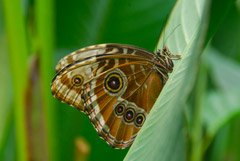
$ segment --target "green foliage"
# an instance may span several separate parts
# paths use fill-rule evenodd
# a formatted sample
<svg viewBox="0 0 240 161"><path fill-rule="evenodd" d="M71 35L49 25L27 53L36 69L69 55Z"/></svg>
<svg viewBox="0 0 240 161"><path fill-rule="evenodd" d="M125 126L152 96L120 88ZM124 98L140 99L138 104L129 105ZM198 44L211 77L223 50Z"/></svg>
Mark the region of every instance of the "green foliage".
<svg viewBox="0 0 240 161"><path fill-rule="evenodd" d="M5 23L8 45L7 43L11 70L12 84L14 91L13 95L14 99L13 105L15 129L18 135L16 135L16 148L18 152L18 156L19 160L23 161L27 159L27 136L25 120L26 116L25 109L25 92L27 76L27 51L28 53L26 32L24 26L23 15L22 17L21 12L20 1L14 1L13 5L10 1L4 0L2 4L4 11ZM7 108L3 108L4 111ZM11 107L6 107L9 108Z"/></svg>
<svg viewBox="0 0 240 161"><path fill-rule="evenodd" d="M147 160L186 160L184 148L183 128L184 128L182 120L182 105L186 100L193 83L196 76L197 63L202 50L202 45L204 41L206 28L203 23L207 23L206 18L209 6L208 1L199 1L183 0L178 2L172 12L166 27L166 35L170 34L178 24L182 25L175 31L169 39L167 43L168 47L175 53L181 53L182 59L175 62L175 68L161 93L160 96L147 119L147 120L130 150L125 160L140 160L138 159ZM173 150L176 156L172 156ZM185 8L190 8L190 10L185 10ZM158 48L162 47L159 43ZM190 21L192 25L188 25ZM160 43L164 41L160 39Z"/></svg>
<svg viewBox="0 0 240 161"><path fill-rule="evenodd" d="M207 50L205 54L209 56L209 65L211 69L211 74L214 85L218 87L218 90L213 90L208 92L205 99L204 110L204 119L208 135L215 135L219 129L231 119L236 116L240 114L240 101L239 99L240 91L237 87L239 86L240 78L240 65L232 60L228 59L218 52L216 49L211 48ZM216 117L212 117L213 114ZM223 64L224 61L224 66ZM224 72L224 77L223 75Z"/></svg>
<svg viewBox="0 0 240 161"><path fill-rule="evenodd" d="M199 161L203 160L222 161L230 158L233 161L240 160L239 148L240 122L239 118L240 112L240 85L240 46L240 24L239 5L233 0L177 0L148 0L124 0L120 1L114 0L72 0L67 2L63 0L32 0L28 1L14 0L0 0L0 7L0 112L0 160L18 160L23 161L32 160L36 161L47 160L65 161L90 160L126 160ZM182 55L182 59L174 61L175 65L170 77L134 143L129 150L114 150L98 137L87 116L53 98L50 91L51 80L54 76L54 67L59 59L76 49L99 43L119 43L136 45L152 51L167 45L172 53Z"/></svg>

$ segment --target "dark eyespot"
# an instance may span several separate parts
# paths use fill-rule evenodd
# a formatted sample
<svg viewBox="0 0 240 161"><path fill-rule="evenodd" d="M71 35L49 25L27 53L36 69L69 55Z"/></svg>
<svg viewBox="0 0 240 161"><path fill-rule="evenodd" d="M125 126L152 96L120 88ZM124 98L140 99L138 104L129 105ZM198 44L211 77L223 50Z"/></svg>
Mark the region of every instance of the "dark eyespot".
<svg viewBox="0 0 240 161"><path fill-rule="evenodd" d="M80 75L77 75L73 76L72 80L72 84L75 86L78 86L82 85L83 81L83 77Z"/></svg>
<svg viewBox="0 0 240 161"><path fill-rule="evenodd" d="M118 77L114 77L114 76L110 78L108 82L108 85L110 88L115 90L119 88L120 84L120 79L119 81Z"/></svg>
<svg viewBox="0 0 240 161"><path fill-rule="evenodd" d="M123 114L125 110L125 105L124 104L120 104L116 106L115 109L115 113L119 116L123 115Z"/></svg>
<svg viewBox="0 0 240 161"><path fill-rule="evenodd" d="M141 113L139 114L137 114L136 118L135 116L135 121L134 121L136 126L139 127L141 127L143 124L145 120L145 115Z"/></svg>
<svg viewBox="0 0 240 161"><path fill-rule="evenodd" d="M122 89L123 85L123 81L121 77L118 73L111 73L110 76L109 74L105 80L105 84L104 82L105 87L108 91L112 93L116 93L120 91Z"/></svg>
<svg viewBox="0 0 240 161"><path fill-rule="evenodd" d="M128 108L125 113L124 120L129 123L130 121L131 123L134 119L135 114L135 110L132 108Z"/></svg>

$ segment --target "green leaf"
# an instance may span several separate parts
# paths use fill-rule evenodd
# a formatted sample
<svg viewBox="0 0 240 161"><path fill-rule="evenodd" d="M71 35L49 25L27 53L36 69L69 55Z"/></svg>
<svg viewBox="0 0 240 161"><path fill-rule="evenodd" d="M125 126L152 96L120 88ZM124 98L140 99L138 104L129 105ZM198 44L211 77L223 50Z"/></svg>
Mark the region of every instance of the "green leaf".
<svg viewBox="0 0 240 161"><path fill-rule="evenodd" d="M216 134L221 127L222 127L232 119L238 115L239 117L240 111L240 101L234 103L229 99L226 96L226 94L220 92L214 91L212 91L207 94L205 98L205 102L203 108L204 112L203 117L204 115L204 124L205 124L208 136L212 136L216 135Z"/></svg>
<svg viewBox="0 0 240 161"><path fill-rule="evenodd" d="M158 49L163 47L163 39L171 34L168 39L166 44L173 53L182 55L182 59L175 62L175 68L160 95L145 123L128 153L125 160L159 160L163 161L176 160L186 160L184 153L183 137L180 135L183 130L182 111L183 113L182 105L185 101L192 87L194 79L196 76L197 63L202 50L202 45L204 42L204 36L206 33L207 15L209 7L209 0L180 0L176 5L171 15L165 31L165 36L162 36L158 45ZM180 27L174 30L180 23Z"/></svg>
<svg viewBox="0 0 240 161"><path fill-rule="evenodd" d="M9 59L7 49L7 43L6 36L3 31L4 31L3 26L1 26L2 16L0 12L0 15L0 63L0 73L1 77L0 82L0 103L1 101L0 110L0 160L3 160L2 155L3 157L3 152L5 147L6 139L9 133L10 126L12 122L12 116L13 111L12 100L12 91L11 76L9 75L10 71ZM1 8L1 3L0 6Z"/></svg>
<svg viewBox="0 0 240 161"><path fill-rule="evenodd" d="M238 115L239 117L240 111L240 99L239 101L240 95L239 87L240 77L240 65L226 57L221 54L214 48L210 48L210 49L206 51L209 59L209 65L211 69L211 76L214 83L217 87L217 91L212 91L207 94L205 99L204 110L204 120L208 135L213 137L217 133L219 129L232 119Z"/></svg>
<svg viewBox="0 0 240 161"><path fill-rule="evenodd" d="M229 95L229 97L237 97L234 99L238 99L239 98L240 90L237 88L235 87L239 86L240 78L240 65L236 62L227 57L223 56L223 54L219 52L215 49L214 48L210 48L208 52L207 50L209 57L209 65L211 68L211 75L213 80L217 87L218 88L223 92Z"/></svg>
<svg viewBox="0 0 240 161"><path fill-rule="evenodd" d="M64 0L59 0L57 4L57 29L56 27L57 45L60 48L71 48L76 47L78 48L100 43L120 43L136 45L147 49L152 50L157 42L159 37L160 32L163 25L176 0L168 0L168 3L164 0L130 0L113 1L107 0L100 1L98 0L87 0L75 1L66 4Z"/></svg>
<svg viewBox="0 0 240 161"><path fill-rule="evenodd" d="M235 1L236 0L212 0L211 5L211 13L209 22L209 26L207 34L207 38L206 45L210 39L211 39L213 35L215 35L220 26L228 13L229 9L230 10L232 11L233 9L232 7ZM226 43L225 40L224 42ZM227 25L229 25L228 23ZM232 36L231 37L232 39Z"/></svg>
<svg viewBox="0 0 240 161"><path fill-rule="evenodd" d="M224 156L225 158L227 151L227 149L228 139L225 139L229 137L230 131L230 126L228 126L230 125L226 126L220 129L216 136L214 140L214 142L211 149L210 156L211 157L208 157L210 161L221 161L225 160Z"/></svg>
<svg viewBox="0 0 240 161"><path fill-rule="evenodd" d="M7 35L7 41L11 72L12 84L14 92L14 101L13 99L14 105L14 119L16 134L16 147L18 156L17 157L19 161L26 161L29 155L27 148L27 138L25 116L25 91L27 80L27 57L28 51L27 40L27 36L24 23L24 18L22 13L20 0L9 1L7 0L3 0L2 3L4 19L4 23Z"/></svg>

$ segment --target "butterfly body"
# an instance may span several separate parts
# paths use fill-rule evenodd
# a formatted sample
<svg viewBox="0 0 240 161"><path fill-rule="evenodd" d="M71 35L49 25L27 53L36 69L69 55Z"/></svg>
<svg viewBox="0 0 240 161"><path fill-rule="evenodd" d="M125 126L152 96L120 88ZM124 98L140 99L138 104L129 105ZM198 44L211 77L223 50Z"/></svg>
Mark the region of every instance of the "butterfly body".
<svg viewBox="0 0 240 161"><path fill-rule="evenodd" d="M115 148L123 149L130 146L137 135L156 100L168 78L168 72L171 72L173 67L171 56L175 56L165 47L162 51L160 50L155 54L144 49L129 45L117 44L102 44L84 48L76 51L68 55L60 60L56 67L57 74L52 81L51 88L53 96L62 101L74 107L87 114L98 133L100 137L104 139L108 144Z"/></svg>

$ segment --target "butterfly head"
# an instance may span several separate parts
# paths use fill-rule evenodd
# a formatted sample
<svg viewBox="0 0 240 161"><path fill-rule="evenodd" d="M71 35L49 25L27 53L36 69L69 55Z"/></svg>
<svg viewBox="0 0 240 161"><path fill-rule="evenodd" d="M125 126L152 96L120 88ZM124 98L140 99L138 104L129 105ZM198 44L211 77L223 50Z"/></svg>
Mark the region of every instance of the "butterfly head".
<svg viewBox="0 0 240 161"><path fill-rule="evenodd" d="M157 66L161 68L159 69L165 70L163 71L167 73L172 72L174 65L172 60L181 59L181 55L175 55L169 50L167 46L166 46L161 50L159 49L156 54L157 54L156 63Z"/></svg>

